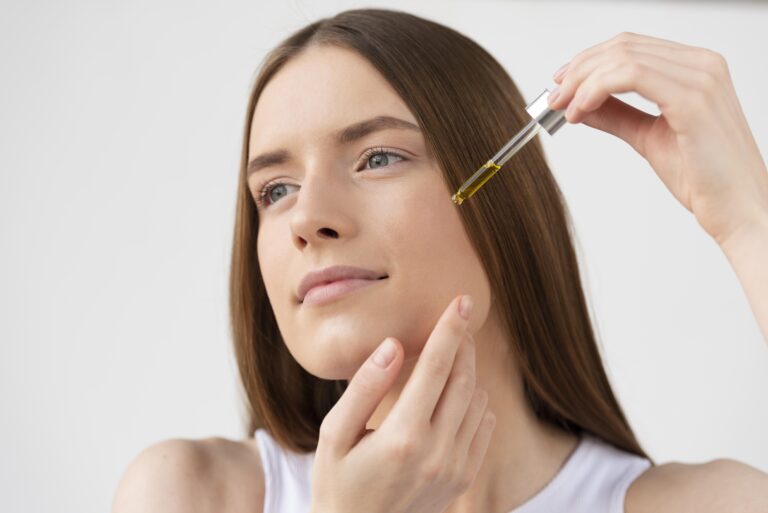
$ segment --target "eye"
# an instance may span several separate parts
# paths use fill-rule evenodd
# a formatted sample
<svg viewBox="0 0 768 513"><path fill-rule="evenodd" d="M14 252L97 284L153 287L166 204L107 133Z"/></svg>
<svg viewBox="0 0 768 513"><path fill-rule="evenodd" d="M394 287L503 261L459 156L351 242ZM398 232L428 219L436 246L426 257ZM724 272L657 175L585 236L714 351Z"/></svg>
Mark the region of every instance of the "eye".
<svg viewBox="0 0 768 513"><path fill-rule="evenodd" d="M277 181L275 182L270 182L264 185L255 200L257 204L260 208L264 208L277 201L286 195L285 188L288 187L294 187L298 188L298 186L282 182Z"/></svg>
<svg viewBox="0 0 768 513"><path fill-rule="evenodd" d="M382 148L377 148L367 151L364 155L366 165L365 169L370 169L389 166L399 161L406 160L402 156L397 153L391 151L387 151Z"/></svg>
<svg viewBox="0 0 768 513"><path fill-rule="evenodd" d="M386 150L382 147L368 149L360 158L366 163L364 169L375 169L392 165L398 162L406 160L403 156L395 152ZM285 187L294 187L299 188L299 186L278 181L274 181L266 184L262 187L255 199L256 204L260 208L265 208L278 201L287 194Z"/></svg>

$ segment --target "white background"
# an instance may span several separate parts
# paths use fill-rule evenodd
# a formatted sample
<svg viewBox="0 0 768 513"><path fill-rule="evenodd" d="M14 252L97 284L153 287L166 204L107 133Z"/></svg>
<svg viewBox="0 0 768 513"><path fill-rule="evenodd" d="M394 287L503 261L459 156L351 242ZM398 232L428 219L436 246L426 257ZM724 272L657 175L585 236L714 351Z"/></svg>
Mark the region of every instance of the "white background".
<svg viewBox="0 0 768 513"><path fill-rule="evenodd" d="M243 437L239 390L228 328L227 285L241 136L249 85L266 51L298 27L362 2L121 2L3 2L0 23L0 455L0 511L108 511L119 479L131 459L148 445L167 438ZM623 141L585 126L566 125L555 137L540 136L575 219L581 261L611 380L642 444L657 461L699 462L720 457L736 458L768 472L768 350L737 279L723 253L665 188L648 164ZM718 50L727 58L739 98L764 156L768 150L768 68L766 64L768 7L738 2L620 2L610 6L589 2L378 2L375 6L401 8L446 24L476 40L502 62L529 101L551 82L552 73L579 51L627 30ZM654 105L631 93L621 98L657 114Z"/></svg>

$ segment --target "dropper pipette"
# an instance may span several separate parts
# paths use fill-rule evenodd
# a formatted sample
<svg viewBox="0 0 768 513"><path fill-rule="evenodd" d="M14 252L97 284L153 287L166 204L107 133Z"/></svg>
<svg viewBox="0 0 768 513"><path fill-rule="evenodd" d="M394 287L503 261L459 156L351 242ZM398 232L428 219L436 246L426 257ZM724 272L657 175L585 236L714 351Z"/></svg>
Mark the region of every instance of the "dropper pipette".
<svg viewBox="0 0 768 513"><path fill-rule="evenodd" d="M565 116L565 110L552 110L549 106L547 101L550 91L546 88L537 98L526 107L526 111L530 114L533 119L509 141L489 160L470 177L458 190L452 197L453 202L458 205L473 195L484 184L517 152L543 129L552 136L566 121Z"/></svg>

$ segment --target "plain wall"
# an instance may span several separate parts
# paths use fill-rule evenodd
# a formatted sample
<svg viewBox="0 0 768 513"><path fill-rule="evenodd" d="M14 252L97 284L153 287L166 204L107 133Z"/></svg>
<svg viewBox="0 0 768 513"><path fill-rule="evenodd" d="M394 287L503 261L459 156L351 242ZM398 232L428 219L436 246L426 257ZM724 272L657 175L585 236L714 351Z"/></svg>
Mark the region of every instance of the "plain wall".
<svg viewBox="0 0 768 513"><path fill-rule="evenodd" d="M768 71L764 53L768 45L768 7L744 2L474 2L269 2L3 2L0 23L0 495L1 511L108 511L119 479L130 461L146 446L167 438L244 437L241 397L229 333L227 286L240 147L248 90L259 62L271 47L301 25L347 8L373 6L401 8L451 26L479 42L505 66L529 101L549 85L554 71L580 51L626 30L713 49L726 56L741 104L764 156L768 147ZM734 272L721 251L663 185L645 160L620 139L585 126L567 124L554 137L540 136L573 216L588 294L612 383L642 444L657 461L699 462L721 457L736 458L768 472L768 350ZM656 114L655 106L634 94L619 97Z"/></svg>

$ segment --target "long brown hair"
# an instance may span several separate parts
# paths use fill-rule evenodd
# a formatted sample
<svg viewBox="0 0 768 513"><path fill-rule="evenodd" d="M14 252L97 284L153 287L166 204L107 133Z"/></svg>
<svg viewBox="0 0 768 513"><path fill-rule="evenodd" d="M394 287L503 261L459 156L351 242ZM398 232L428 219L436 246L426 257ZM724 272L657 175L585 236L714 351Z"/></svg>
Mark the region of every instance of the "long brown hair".
<svg viewBox="0 0 768 513"><path fill-rule="evenodd" d="M266 56L252 87L245 120L230 276L230 314L235 353L246 397L247 435L263 426L284 448L304 453L316 450L320 423L346 388L346 380L324 380L311 375L291 356L280 334L260 272L257 257L258 214L245 179L253 110L264 87L286 62L310 45L335 45L355 50L372 64L399 94L416 118L451 190L455 189L529 120L524 100L512 79L495 59L476 43L451 28L404 12L375 9L349 10L310 24L291 35ZM534 138L486 186L457 209L491 283L492 296L525 387L526 398L539 418L574 433L588 432L626 451L646 457L613 393L603 367L587 307L571 237L571 220L560 190L546 162L540 142Z"/></svg>

